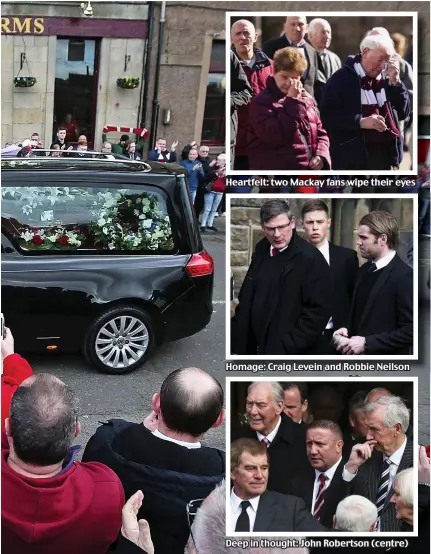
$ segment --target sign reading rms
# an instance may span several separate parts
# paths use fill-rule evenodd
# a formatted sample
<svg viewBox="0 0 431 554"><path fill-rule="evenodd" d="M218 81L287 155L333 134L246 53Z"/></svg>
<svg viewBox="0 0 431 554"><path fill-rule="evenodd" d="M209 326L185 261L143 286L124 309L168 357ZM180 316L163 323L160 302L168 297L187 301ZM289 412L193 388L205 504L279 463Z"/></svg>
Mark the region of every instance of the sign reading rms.
<svg viewBox="0 0 431 554"><path fill-rule="evenodd" d="M43 34L45 30L44 23L44 19L39 17L38 18L28 17L1 17L1 34L23 34L36 35Z"/></svg>

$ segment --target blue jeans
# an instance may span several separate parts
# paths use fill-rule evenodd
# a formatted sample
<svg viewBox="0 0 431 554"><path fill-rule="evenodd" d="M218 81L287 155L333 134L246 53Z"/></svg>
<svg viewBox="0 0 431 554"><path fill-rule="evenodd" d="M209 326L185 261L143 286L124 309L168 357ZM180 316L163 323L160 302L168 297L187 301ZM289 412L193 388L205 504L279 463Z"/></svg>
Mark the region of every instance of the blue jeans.
<svg viewBox="0 0 431 554"><path fill-rule="evenodd" d="M419 191L419 196L418 200L419 204L418 209L418 228L419 234L423 234L430 235L430 188L421 188Z"/></svg>
<svg viewBox="0 0 431 554"><path fill-rule="evenodd" d="M193 205L194 203L196 198L197 192L197 190L193 190L195 191L190 191L191 196L192 200Z"/></svg>
<svg viewBox="0 0 431 554"><path fill-rule="evenodd" d="M204 195L204 211L201 223L202 228L206 226L211 227L213 226L214 218L218 208L223 196L223 193L215 192L211 192Z"/></svg>

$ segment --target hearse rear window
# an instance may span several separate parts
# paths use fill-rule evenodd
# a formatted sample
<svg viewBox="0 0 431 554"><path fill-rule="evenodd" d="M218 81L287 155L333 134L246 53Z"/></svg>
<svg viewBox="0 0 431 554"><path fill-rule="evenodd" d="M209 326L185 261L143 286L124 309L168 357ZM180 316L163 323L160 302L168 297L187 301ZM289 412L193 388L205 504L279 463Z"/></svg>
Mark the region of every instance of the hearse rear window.
<svg viewBox="0 0 431 554"><path fill-rule="evenodd" d="M141 252L157 254L172 253L175 249L173 232L164 194L139 187L132 188L72 187L2 187L2 229L21 252L35 254L40 253L44 254L75 251L92 253L101 252Z"/></svg>

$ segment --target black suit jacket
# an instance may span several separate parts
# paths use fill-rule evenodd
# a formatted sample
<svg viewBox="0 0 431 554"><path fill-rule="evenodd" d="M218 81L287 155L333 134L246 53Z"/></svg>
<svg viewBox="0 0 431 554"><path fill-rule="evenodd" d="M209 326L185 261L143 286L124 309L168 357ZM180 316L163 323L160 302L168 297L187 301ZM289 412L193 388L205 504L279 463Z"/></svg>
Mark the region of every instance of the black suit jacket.
<svg viewBox="0 0 431 554"><path fill-rule="evenodd" d="M392 261L382 269L380 275L370 293L359 322L354 322L353 317L357 291L362 279L368 270L369 264L365 264L361 267L353 296L348 330L355 328L356 335L365 337L369 355L382 354L390 355L411 353L413 345L413 270L402 261L396 254Z"/></svg>
<svg viewBox="0 0 431 554"><path fill-rule="evenodd" d="M360 467L356 476L353 480L348 483L343 481L345 489L345 496L353 494L364 496L374 503L381 474L383 459L383 455L381 452L373 451L371 458ZM381 521L379 530L391 532L400 531L400 524L396 517L394 505L389 501L393 495L393 485L388 492L385 501L384 506L380 513ZM408 468L413 467L413 442L407 438L406 446L397 473Z"/></svg>
<svg viewBox="0 0 431 554"><path fill-rule="evenodd" d="M344 498L345 490L345 486L342 477L344 462L342 459L336 470L329 486L324 492L324 502L319 521L326 528L331 529L333 524L333 515L335 514L338 503ZM290 477L288 485L288 493L303 499L308 510L311 514L315 476L315 470L309 465L301 474Z"/></svg>
<svg viewBox="0 0 431 554"><path fill-rule="evenodd" d="M359 264L357 255L354 250L340 246L335 245L329 242L329 251L332 291L332 316L334 327L334 331L347 325L355 284L358 276Z"/></svg>
<svg viewBox="0 0 431 554"><path fill-rule="evenodd" d="M288 484L289 476L301 471L304 466L308 461L306 455L305 443L306 427L293 422L289 417L282 413L280 426L275 438L268 448L269 469L268 484L268 490L286 494L288 493ZM237 429L233 429L231 435L232 441L241 438L252 438L258 440L256 432L247 425Z"/></svg>
<svg viewBox="0 0 431 554"><path fill-rule="evenodd" d="M294 230L287 252L283 254L284 266L280 275L279 284L260 318L262 329L260 345L256 343L251 327L251 310L255 295L258 291L254 291L254 281L266 257L270 256L270 244L265 237L256 246L249 269L245 277L238 297L239 301L231 325L231 353L236 354L279 354L283 355L306 354L314 347L316 341L325 327L331 315L330 297L327 292L327 284L330 280L330 270L326 261L318 249L297 235Z"/></svg>
<svg viewBox="0 0 431 554"><path fill-rule="evenodd" d="M320 92L320 88L323 84L319 78L318 74L319 68L319 61L317 51L309 44L305 42L304 49L306 51L308 66L305 75L305 80L301 79L303 83L305 90L314 98L321 96ZM289 47L290 45L284 33L282 36L271 39L264 44L262 48L263 52L272 60L276 51L283 48Z"/></svg>
<svg viewBox="0 0 431 554"><path fill-rule="evenodd" d="M267 532L271 531L275 532L292 531L320 531L325 532L326 530L311 514L307 509L302 499L270 491L266 491L261 495L256 516L253 532Z"/></svg>

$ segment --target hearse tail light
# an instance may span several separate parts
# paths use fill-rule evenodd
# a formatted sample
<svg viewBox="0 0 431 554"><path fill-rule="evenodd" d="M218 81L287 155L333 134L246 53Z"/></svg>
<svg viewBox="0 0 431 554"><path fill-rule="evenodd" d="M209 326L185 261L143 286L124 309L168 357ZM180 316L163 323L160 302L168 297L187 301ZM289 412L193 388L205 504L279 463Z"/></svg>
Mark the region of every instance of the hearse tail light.
<svg viewBox="0 0 431 554"><path fill-rule="evenodd" d="M197 277L206 275L210 275L214 273L214 262L211 256L204 250L198 254L193 254L191 258L186 266L186 270L190 277Z"/></svg>

